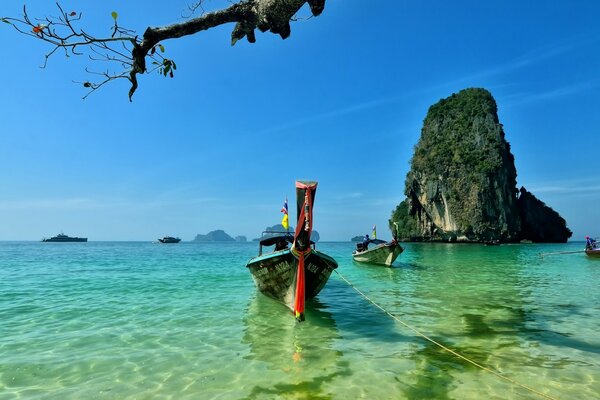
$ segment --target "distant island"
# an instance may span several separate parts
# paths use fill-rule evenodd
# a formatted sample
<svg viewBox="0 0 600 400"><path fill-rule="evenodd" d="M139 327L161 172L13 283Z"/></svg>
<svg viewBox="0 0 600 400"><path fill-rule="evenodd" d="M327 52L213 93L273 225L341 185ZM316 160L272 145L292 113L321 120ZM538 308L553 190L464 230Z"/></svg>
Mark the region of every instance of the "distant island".
<svg viewBox="0 0 600 400"><path fill-rule="evenodd" d="M358 235L360 236L355 236L351 238L351 242L362 242L365 236L363 235Z"/></svg>
<svg viewBox="0 0 600 400"><path fill-rule="evenodd" d="M405 241L477 242L497 241L502 242L566 242L572 235L564 219L523 187L517 189L516 182L517 173L513 156L498 117L496 102L489 91L479 88L469 88L461 91L431 106L424 121L420 139L415 147L409 171L405 181L405 198L393 212L389 223L391 231L396 231L399 239ZM544 144L539 143L542 152Z"/></svg>
<svg viewBox="0 0 600 400"><path fill-rule="evenodd" d="M191 242L246 242L247 240L245 236L236 236L235 239L222 230L214 230L205 235L199 234L195 235L197 236Z"/></svg>
<svg viewBox="0 0 600 400"><path fill-rule="evenodd" d="M281 223L273 226L264 228L264 232L286 232L286 230ZM311 237L311 241L318 242L320 239L320 235L316 230L312 230ZM262 239L278 235L275 233L266 233L260 238L254 238L253 241L259 241ZM290 226L289 229L290 234L294 236L294 227Z"/></svg>

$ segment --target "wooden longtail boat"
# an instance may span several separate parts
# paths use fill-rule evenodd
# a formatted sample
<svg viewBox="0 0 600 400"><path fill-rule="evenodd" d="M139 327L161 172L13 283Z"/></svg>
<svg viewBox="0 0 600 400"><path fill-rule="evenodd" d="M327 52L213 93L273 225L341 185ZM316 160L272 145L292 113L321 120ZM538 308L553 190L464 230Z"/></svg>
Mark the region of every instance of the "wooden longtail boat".
<svg viewBox="0 0 600 400"><path fill-rule="evenodd" d="M600 247L595 247L593 248L586 248L585 252L588 256L599 257L600 257Z"/></svg>
<svg viewBox="0 0 600 400"><path fill-rule="evenodd" d="M299 321L304 321L304 307L305 299L310 299L316 296L324 287L333 270L337 267L337 262L329 256L316 250L314 244L310 239L313 223L313 204L317 186L317 182L296 181L296 188L298 221L294 235L287 233L261 240L259 247L259 255L249 260L246 266L249 270L258 289L264 294L282 303L290 309ZM274 246L276 250L263 254L263 246Z"/></svg>
<svg viewBox="0 0 600 400"><path fill-rule="evenodd" d="M364 263L391 266L397 257L402 253L403 249L395 239L389 242L377 239L372 239L368 242L377 245L374 247L365 249L365 243L357 243L357 248L353 253L353 260L357 262Z"/></svg>
<svg viewBox="0 0 600 400"><path fill-rule="evenodd" d="M595 257L599 257L600 255L600 246L598 243L597 239L586 236L586 242L585 251L586 255Z"/></svg>

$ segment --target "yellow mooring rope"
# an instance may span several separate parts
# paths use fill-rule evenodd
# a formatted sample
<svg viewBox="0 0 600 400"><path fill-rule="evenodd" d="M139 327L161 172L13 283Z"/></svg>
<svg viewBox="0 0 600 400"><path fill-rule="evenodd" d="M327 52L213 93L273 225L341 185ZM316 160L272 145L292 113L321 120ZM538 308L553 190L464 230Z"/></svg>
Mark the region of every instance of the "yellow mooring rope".
<svg viewBox="0 0 600 400"><path fill-rule="evenodd" d="M357 288L337 270L334 270L340 277L344 281L365 299L400 324L411 330L419 336L450 353L463 360L512 384L527 390L549 400L558 400L550 395L545 394L525 385L505 376L500 373L482 365L462 355L427 336L415 328L404 322L378 304Z"/></svg>

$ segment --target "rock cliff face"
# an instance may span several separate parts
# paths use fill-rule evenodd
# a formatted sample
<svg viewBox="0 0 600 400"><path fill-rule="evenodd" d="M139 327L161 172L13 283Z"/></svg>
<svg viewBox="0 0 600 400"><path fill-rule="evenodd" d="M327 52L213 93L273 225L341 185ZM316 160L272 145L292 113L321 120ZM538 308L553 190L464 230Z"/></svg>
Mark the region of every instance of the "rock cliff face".
<svg viewBox="0 0 600 400"><path fill-rule="evenodd" d="M550 208L523 187L520 190L520 195L518 199L518 204L521 215L522 225L521 237L536 242L563 242L572 235L571 231L566 227L566 221L556 212Z"/></svg>
<svg viewBox="0 0 600 400"><path fill-rule="evenodd" d="M571 234L560 216L533 197L534 201L527 198L521 202L523 195L516 188L516 171L513 157L498 119L496 102L488 91L483 89L466 89L439 102L431 107L424 121L420 140L416 146L405 186L406 199L394 210L389 226L398 232L398 238L405 240L421 240L479 242L493 240L512 242L524 239L535 241L566 241ZM540 225L539 215L548 215L540 211L542 206L562 220L561 228L551 234L539 231L534 235L532 230L548 228Z"/></svg>

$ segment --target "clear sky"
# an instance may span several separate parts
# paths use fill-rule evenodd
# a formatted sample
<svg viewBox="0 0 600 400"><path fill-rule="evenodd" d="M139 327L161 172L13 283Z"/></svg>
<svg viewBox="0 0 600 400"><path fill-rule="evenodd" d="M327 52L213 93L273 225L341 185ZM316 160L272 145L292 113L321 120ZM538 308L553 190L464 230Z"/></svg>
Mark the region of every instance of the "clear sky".
<svg viewBox="0 0 600 400"><path fill-rule="evenodd" d="M0 240L36 240L62 232L95 240L153 240L168 234L191 240L197 234L221 228L233 236L258 237L265 227L281 222L280 210L287 195L293 203L295 180L305 178L320 181L315 204L315 228L324 240L346 240L369 232L375 223L381 238L391 237L386 224L393 209L403 198L405 175L429 105L467 87L487 88L497 100L500 120L515 157L519 187L524 186L565 218L577 241L587 234L600 235L600 139L600 1L473 1L328 0L323 15L294 22L290 39L258 33L255 45L242 41L230 47L231 25L165 43L166 55L177 62L175 79L144 75L132 104L127 99L128 81L115 82L83 100L84 88L72 82L89 80L85 67L105 68L85 59L55 54L46 69L40 69L47 47L1 23L2 61L0 65ZM145 28L179 21L190 0L63 2L64 9L82 11L87 31L104 37L112 26L111 11L118 11L121 24L142 34ZM25 1L32 16L56 14L54 1ZM0 1L0 16L19 16L24 1ZM219 8L229 2L208 0L207 9Z"/></svg>

